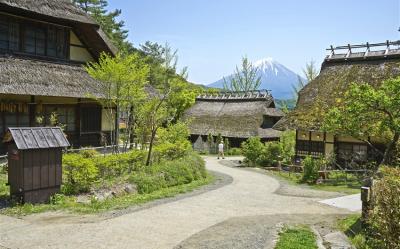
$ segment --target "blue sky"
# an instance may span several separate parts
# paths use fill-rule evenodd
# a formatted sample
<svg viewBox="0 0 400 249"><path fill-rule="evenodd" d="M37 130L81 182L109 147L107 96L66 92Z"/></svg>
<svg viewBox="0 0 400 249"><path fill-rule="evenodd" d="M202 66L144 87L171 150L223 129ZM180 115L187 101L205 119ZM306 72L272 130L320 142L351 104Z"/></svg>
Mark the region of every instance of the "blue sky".
<svg viewBox="0 0 400 249"><path fill-rule="evenodd" d="M235 65L239 64L242 56L246 55L253 61L267 57L271 57L299 74L307 61L314 59L319 67L326 53L325 49L331 45L344 45L349 43L380 42L399 39L400 9L398 0L337 0L333 1L323 0L181 0L109 0L109 9L122 9L122 17L129 32L129 40L136 46L148 40L161 43L169 42L171 46L179 50L179 66L189 66L189 80L196 83L206 84L211 83L233 72Z"/></svg>

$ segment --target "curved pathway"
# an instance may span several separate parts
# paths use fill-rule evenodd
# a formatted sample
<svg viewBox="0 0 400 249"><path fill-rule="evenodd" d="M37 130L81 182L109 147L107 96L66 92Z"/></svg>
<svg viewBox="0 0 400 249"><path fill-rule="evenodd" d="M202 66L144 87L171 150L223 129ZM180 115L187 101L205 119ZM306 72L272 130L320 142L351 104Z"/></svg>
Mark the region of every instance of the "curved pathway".
<svg viewBox="0 0 400 249"><path fill-rule="evenodd" d="M143 249L148 248L156 249L173 248L192 236L231 219L243 217L271 216L282 217L281 222L285 222L285 217L292 214L298 217L314 215L344 214L349 211L333 208L317 202L321 198L309 198L278 195L274 193L279 187L279 181L264 174L223 166L215 158L206 158L208 169L226 174L234 178L232 183L217 189L197 195L130 213L125 214L114 218L87 223L74 219L70 220L66 219L41 221L40 219L18 219L0 215L0 247L11 248L137 248Z"/></svg>

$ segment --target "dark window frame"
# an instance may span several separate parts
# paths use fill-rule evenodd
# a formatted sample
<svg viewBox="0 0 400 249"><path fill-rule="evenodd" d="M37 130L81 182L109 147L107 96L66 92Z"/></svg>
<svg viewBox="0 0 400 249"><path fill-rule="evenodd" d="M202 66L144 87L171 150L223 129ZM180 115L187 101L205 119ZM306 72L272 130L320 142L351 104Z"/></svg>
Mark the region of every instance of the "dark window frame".
<svg viewBox="0 0 400 249"><path fill-rule="evenodd" d="M319 156L324 156L325 152L325 142L323 141L319 141L301 140L297 140L296 143L296 154L302 156L309 155L318 157Z"/></svg>
<svg viewBox="0 0 400 249"><path fill-rule="evenodd" d="M70 34L71 28L54 24L48 23L44 23L25 19L6 15L0 13L0 21L4 21L8 24L8 28L13 23L17 24L19 30L17 32L19 37L18 42L18 50L12 49L10 47L10 43L11 39L9 34L8 41L8 48L0 48L0 53L10 53L20 55L33 56L39 58L61 60L66 61L70 60L69 48L70 42ZM49 29L54 28L56 31L56 55L49 55L48 47L49 39ZM35 52L27 52L26 49L27 42L26 39L27 30L33 31L35 35L34 39L34 43ZM36 36L38 30L42 30L44 35L44 40L43 49L44 53L38 53L37 48L37 42L38 40ZM62 41L58 41L60 33L62 36ZM63 49L59 52L58 50L59 45Z"/></svg>

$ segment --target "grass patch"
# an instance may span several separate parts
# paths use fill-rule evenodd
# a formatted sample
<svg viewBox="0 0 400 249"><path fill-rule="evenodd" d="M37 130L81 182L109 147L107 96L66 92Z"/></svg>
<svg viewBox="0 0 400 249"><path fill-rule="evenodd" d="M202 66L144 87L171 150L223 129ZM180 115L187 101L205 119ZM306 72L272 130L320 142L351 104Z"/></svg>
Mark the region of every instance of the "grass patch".
<svg viewBox="0 0 400 249"><path fill-rule="evenodd" d="M285 227L279 235L279 239L276 245L275 249L317 249L316 235L312 232L310 228L305 226L300 226L296 227Z"/></svg>
<svg viewBox="0 0 400 249"><path fill-rule="evenodd" d="M335 184L327 183L323 183L323 184L316 185L318 184L313 185L309 185L312 189L325 191L334 192L338 192L346 194L356 194L360 193L361 186L362 185L358 183L348 184L340 184L342 183Z"/></svg>
<svg viewBox="0 0 400 249"><path fill-rule="evenodd" d="M189 192L201 186L209 184L215 181L215 177L209 174L208 174L206 178L194 181L190 183L166 188L161 189L150 193L126 195L119 197L111 198L101 202L93 199L90 203L86 204L82 203L77 203L75 197L69 197L61 195L56 195L53 199L51 204L32 205L32 204L19 205L1 210L0 213L13 216L21 216L49 211L56 211L60 210L82 214L94 214L112 210L117 210L159 199L171 197L175 196L179 194Z"/></svg>
<svg viewBox="0 0 400 249"><path fill-rule="evenodd" d="M361 185L356 179L350 176L349 177L348 181L340 180L329 182L325 182L321 184L307 184L302 182L302 173L297 173L281 171L268 171L268 174L272 175L284 180L293 185L298 185L300 184L304 186L310 187L312 189L324 191L334 192L338 192L346 194L355 194L360 193Z"/></svg>
<svg viewBox="0 0 400 249"><path fill-rule="evenodd" d="M368 246L365 234L361 226L361 215L357 214L355 214L347 217L338 221L337 225L340 230L345 233L354 247L358 249L370 249L373 247Z"/></svg>

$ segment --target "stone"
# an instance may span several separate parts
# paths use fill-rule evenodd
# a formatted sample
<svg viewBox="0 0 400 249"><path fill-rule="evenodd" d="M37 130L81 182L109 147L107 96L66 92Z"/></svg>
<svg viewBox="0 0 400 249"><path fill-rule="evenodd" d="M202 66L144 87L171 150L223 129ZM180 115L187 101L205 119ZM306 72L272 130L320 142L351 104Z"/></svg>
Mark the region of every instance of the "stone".
<svg viewBox="0 0 400 249"><path fill-rule="evenodd" d="M334 232L326 235L323 238L326 244L327 243L328 243L331 249L351 249L353 248L349 242L347 237L341 232Z"/></svg>

